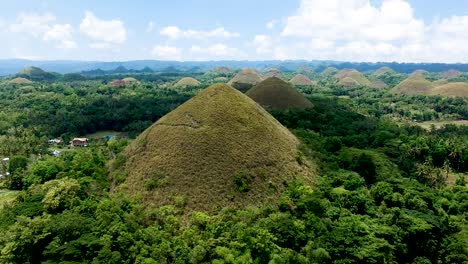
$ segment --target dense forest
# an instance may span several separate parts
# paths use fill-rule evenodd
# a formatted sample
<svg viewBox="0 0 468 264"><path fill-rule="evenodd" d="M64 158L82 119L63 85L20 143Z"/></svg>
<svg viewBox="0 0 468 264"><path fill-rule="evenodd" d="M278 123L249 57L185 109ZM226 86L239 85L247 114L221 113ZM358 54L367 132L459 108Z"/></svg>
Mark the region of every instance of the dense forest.
<svg viewBox="0 0 468 264"><path fill-rule="evenodd" d="M383 89L364 87L345 88L338 86L332 77L313 72L306 73L316 84L309 86L296 86L313 104L314 108L271 112L276 119L295 134L301 143L298 159L313 160L318 166L318 173L313 186L297 181L285 183L285 191L275 204L266 204L262 207L226 208L217 212L187 212L183 200L173 206L144 206L139 198L111 192L110 168L133 138L160 118L214 82L215 76L194 71L190 72L155 73L148 71L142 72L85 75L75 74L57 75L53 81L46 79L27 84L0 83L0 157L8 157L8 162L3 161L1 170L10 174L0 180L0 263L335 263L339 264L350 263L468 263L468 125L457 125L455 121L468 120L468 101L466 97L453 97L393 94L388 91L406 78L406 74L398 73L376 76L365 74L370 79L385 81L390 87ZM91 139L89 147L77 148L47 144L49 139L58 138L66 142L75 137L84 137L100 131L122 135L110 138L99 137ZM196 87L176 87L172 85L183 76L196 77L203 85ZM139 81L128 85L110 85L111 80L134 76ZM450 81L467 81L466 75L461 75ZM61 149L61 155L49 155L53 149ZM439 73L430 73L434 80L440 78Z"/></svg>

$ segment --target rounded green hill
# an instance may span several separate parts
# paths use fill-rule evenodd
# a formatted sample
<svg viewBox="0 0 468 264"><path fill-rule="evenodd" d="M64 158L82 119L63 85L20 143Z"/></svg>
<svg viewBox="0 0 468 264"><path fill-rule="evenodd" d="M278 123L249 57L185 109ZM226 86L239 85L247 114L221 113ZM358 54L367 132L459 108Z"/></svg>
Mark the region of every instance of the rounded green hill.
<svg viewBox="0 0 468 264"><path fill-rule="evenodd" d="M307 98L294 88L288 83L276 77L270 77L255 86L245 93L247 95L266 109L276 111L282 111L290 109L304 109L309 108L313 106L311 102Z"/></svg>
<svg viewBox="0 0 468 264"><path fill-rule="evenodd" d="M28 67L20 71L17 75L16 73L16 77L20 77L28 79L32 81L49 81L54 79L57 77L53 74L45 71L40 68L36 67Z"/></svg>
<svg viewBox="0 0 468 264"><path fill-rule="evenodd" d="M231 79L228 83L228 84L242 92L246 92L247 91L255 85L263 81L263 79L255 70L251 69L243 69Z"/></svg>
<svg viewBox="0 0 468 264"><path fill-rule="evenodd" d="M173 204L182 199L187 201L186 207L190 210L218 210L225 207L256 205L275 201L284 189L284 183L298 177L307 182L312 182L312 167L299 164L297 157L299 143L295 136L255 102L240 92L225 84L215 84L206 89L162 118L142 133L124 151L125 159L122 171L126 171L125 185L119 188L114 184L113 191L126 190L132 195L143 197L145 203L158 205Z"/></svg>

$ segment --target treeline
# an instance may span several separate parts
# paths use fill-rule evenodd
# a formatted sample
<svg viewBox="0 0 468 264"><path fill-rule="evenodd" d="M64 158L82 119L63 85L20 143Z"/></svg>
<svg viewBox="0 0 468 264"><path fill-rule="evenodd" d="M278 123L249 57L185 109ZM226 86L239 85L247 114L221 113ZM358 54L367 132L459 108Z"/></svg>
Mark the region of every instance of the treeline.
<svg viewBox="0 0 468 264"><path fill-rule="evenodd" d="M5 117L2 124L5 128L17 126L30 127L34 128L42 134L49 137L77 135L82 135L102 130L110 130L125 131L134 134L139 133L155 121L188 99L193 94L184 94L172 89L164 89L155 84L147 83L121 87L110 86L99 81L83 81L85 82L55 83L46 85L36 84L25 86L4 85L0 89L1 96L0 101L0 111ZM6 129L1 132L5 133Z"/></svg>

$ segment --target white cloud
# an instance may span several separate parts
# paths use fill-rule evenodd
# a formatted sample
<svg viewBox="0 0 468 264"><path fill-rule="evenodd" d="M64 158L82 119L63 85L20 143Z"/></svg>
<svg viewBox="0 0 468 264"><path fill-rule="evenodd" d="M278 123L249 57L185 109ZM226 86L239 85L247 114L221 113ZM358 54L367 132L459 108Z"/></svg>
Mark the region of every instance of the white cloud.
<svg viewBox="0 0 468 264"><path fill-rule="evenodd" d="M152 32L155 28L156 25L155 24L153 21L152 21L148 22L148 24L146 30L148 32Z"/></svg>
<svg viewBox="0 0 468 264"><path fill-rule="evenodd" d="M51 27L44 33L43 38L46 41L57 41L58 43L57 47L64 49L70 49L77 48L77 45L72 36L73 31L73 27L69 24L56 24Z"/></svg>
<svg viewBox="0 0 468 264"><path fill-rule="evenodd" d="M49 13L42 14L30 13L25 13L23 12L19 14L17 23L11 24L9 28L11 32L16 33L23 33L31 35L35 37L42 36L50 28L50 24L56 20L55 16Z"/></svg>
<svg viewBox="0 0 468 264"><path fill-rule="evenodd" d="M266 44L272 37L261 35L256 37L253 42L258 54L267 51L272 53L274 57L288 59L296 58L309 59L328 59L362 61L390 61L465 62L468 57L468 36L465 31L468 26L468 16L454 16L436 20L431 23L427 23L415 17L413 8L407 0L383 0L380 6L373 5L371 0L301 0L301 4L295 14L287 18L285 26L279 38L275 38L274 48L270 45ZM300 45L296 43L305 43Z"/></svg>
<svg viewBox="0 0 468 264"><path fill-rule="evenodd" d="M17 23L11 24L9 28L11 32L16 33L20 33L32 36L33 37L41 37L45 41L50 41L55 42L57 48L66 49L70 49L78 47L76 43L73 39L72 32L73 34L73 27L69 24L53 24L56 20L55 16L49 13L42 14L30 13L20 13L18 17Z"/></svg>
<svg viewBox="0 0 468 264"><path fill-rule="evenodd" d="M98 42L98 44L93 44L89 47L97 47L101 48L105 47L109 47L113 44L121 44L125 42L127 38L127 32L122 21L118 19L106 20L101 19L97 17L90 11L86 11L85 16L82 21L80 25L80 31L87 36L93 40Z"/></svg>
<svg viewBox="0 0 468 264"><path fill-rule="evenodd" d="M222 27L219 27L212 30L206 31L194 30L190 29L186 30L183 30L176 26L169 26L161 29L160 32L161 35L168 37L171 39L190 38L202 39L207 38L229 38L240 37L240 34L236 32L231 32L226 30Z"/></svg>
<svg viewBox="0 0 468 264"><path fill-rule="evenodd" d="M257 53L260 54L264 54L271 53L272 51L273 45L273 41L272 37L265 35L256 35L254 38L253 42L253 46L255 47Z"/></svg>
<svg viewBox="0 0 468 264"><path fill-rule="evenodd" d="M277 20L271 20L267 22L265 26L266 26L267 29L273 29L275 26L277 22Z"/></svg>
<svg viewBox="0 0 468 264"><path fill-rule="evenodd" d="M238 58L245 55L239 50L239 49L227 46L226 45L221 43L217 43L206 47L202 47L195 45L191 47L190 51L197 54L206 55L211 59L214 57L233 58L235 58L240 59Z"/></svg>
<svg viewBox="0 0 468 264"><path fill-rule="evenodd" d="M181 60L181 56L182 52L180 48L173 46L163 45L165 46L159 45L154 47L153 48L151 54L157 58L157 59L166 60Z"/></svg>

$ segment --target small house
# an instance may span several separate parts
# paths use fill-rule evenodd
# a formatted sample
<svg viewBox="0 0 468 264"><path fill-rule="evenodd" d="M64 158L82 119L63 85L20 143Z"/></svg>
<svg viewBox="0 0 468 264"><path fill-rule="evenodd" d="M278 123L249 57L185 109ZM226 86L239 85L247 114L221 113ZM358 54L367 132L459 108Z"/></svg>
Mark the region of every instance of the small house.
<svg viewBox="0 0 468 264"><path fill-rule="evenodd" d="M88 144L88 138L74 138L74 139L70 141L70 145L75 147L77 146L82 147L86 147Z"/></svg>

